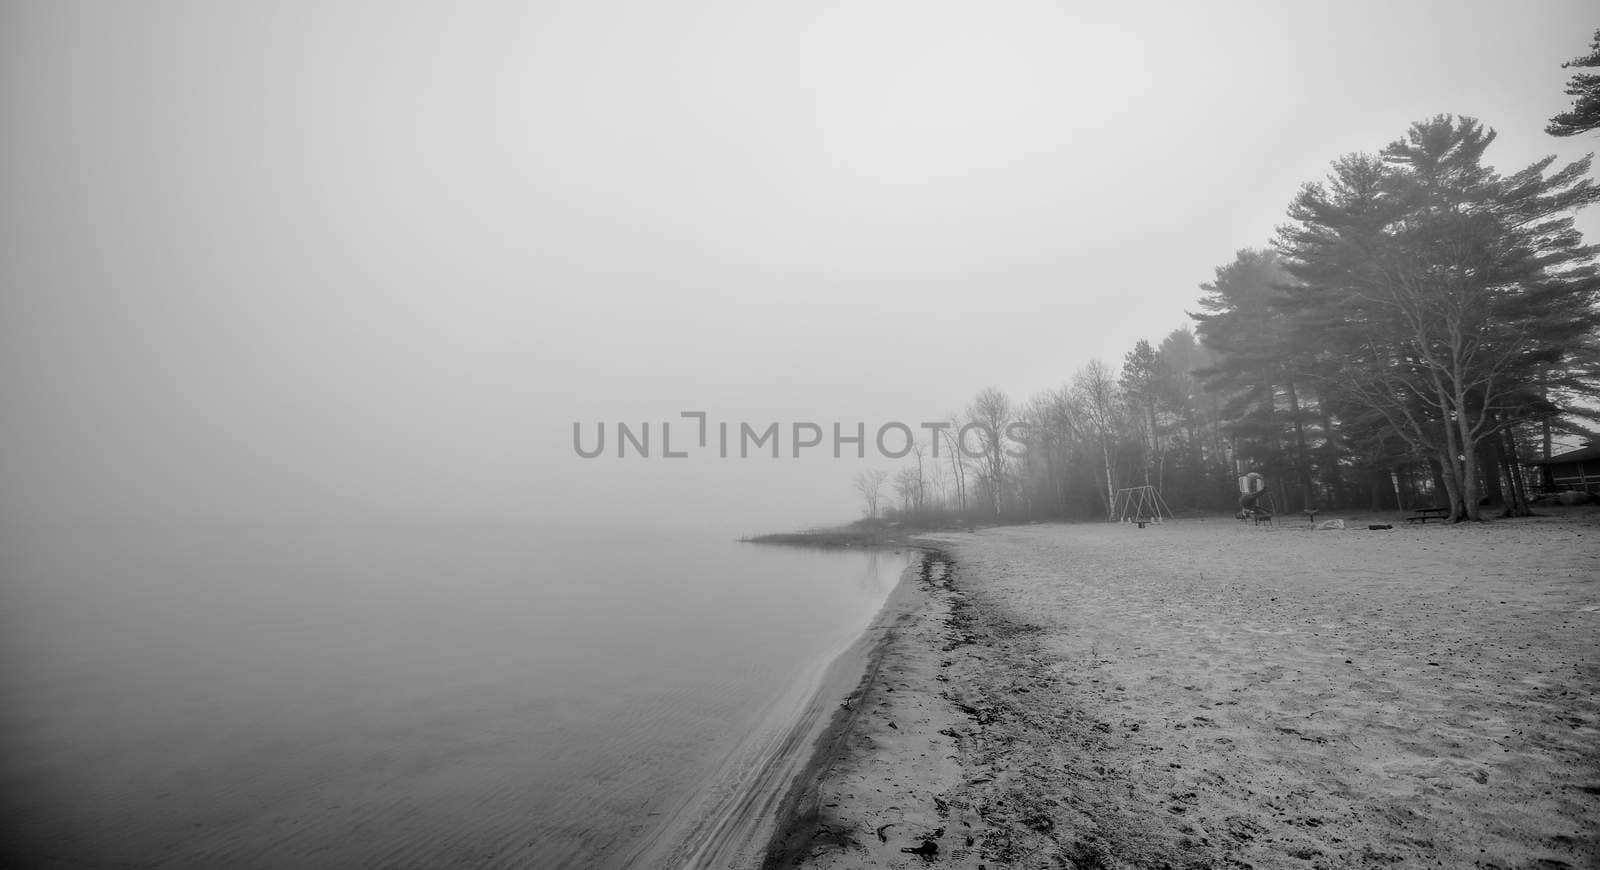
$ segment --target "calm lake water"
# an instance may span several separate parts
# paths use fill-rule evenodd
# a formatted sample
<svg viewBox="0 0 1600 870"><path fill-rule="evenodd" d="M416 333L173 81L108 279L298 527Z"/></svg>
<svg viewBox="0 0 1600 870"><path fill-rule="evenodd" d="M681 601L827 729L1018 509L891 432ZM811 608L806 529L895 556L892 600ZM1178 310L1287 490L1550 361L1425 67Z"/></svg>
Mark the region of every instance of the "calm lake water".
<svg viewBox="0 0 1600 870"><path fill-rule="evenodd" d="M723 537L564 529L395 527L242 528L156 532L99 529L71 535L8 535L0 556L0 821L6 856L26 866L298 867L613 866L666 835L667 819L694 819L730 790L757 743L798 713L825 665L861 634L910 557L740 545Z"/></svg>

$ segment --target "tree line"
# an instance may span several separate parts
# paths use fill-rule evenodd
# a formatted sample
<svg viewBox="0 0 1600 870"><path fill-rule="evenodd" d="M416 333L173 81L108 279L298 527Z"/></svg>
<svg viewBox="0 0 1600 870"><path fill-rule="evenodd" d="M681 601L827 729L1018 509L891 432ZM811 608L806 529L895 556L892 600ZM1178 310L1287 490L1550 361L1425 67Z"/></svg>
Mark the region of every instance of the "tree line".
<svg viewBox="0 0 1600 870"><path fill-rule="evenodd" d="M1600 276L1596 253L1574 226L1573 213L1600 198L1586 158L1556 168L1554 156L1504 175L1483 160L1496 135L1473 118L1443 115L1420 122L1379 152L1341 156L1326 179L1307 184L1291 199L1286 221L1265 246L1238 251L1201 289L1192 323L1153 343L1139 340L1116 367L1092 360L1058 388L1018 401L997 388L985 389L951 419L953 430L974 422L983 443L919 445L912 465L858 474L855 484L871 511L922 523L1108 518L1120 487L1154 485L1178 513L1218 512L1236 506L1239 475L1254 470L1271 482L1281 511L1448 506L1452 520L1480 519L1486 510L1526 515L1532 493L1523 461L1548 456L1560 434L1588 437L1600 384ZM1007 444L1006 422L1025 421L1029 444Z"/></svg>

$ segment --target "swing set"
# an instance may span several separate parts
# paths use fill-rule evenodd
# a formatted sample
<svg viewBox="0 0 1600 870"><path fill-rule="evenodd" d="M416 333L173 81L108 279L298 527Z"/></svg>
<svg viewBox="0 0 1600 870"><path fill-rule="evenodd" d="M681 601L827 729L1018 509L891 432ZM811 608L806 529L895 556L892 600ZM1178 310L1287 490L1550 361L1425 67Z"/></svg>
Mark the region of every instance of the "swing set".
<svg viewBox="0 0 1600 870"><path fill-rule="evenodd" d="M1141 529L1150 523L1161 523L1164 519L1174 519L1174 516L1157 489L1153 486L1145 486L1125 488L1116 491L1113 502L1112 514L1116 522L1135 522Z"/></svg>

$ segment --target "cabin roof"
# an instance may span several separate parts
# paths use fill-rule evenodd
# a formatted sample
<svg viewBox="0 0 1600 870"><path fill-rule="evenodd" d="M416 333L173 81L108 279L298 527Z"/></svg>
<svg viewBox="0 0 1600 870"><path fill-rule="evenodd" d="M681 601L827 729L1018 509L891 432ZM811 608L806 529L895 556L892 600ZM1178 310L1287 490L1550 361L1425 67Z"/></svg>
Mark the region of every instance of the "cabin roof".
<svg viewBox="0 0 1600 870"><path fill-rule="evenodd" d="M1523 464L1530 466L1556 465L1593 460L1600 460L1600 442L1594 442L1585 447L1550 457L1549 459L1537 459L1528 461Z"/></svg>

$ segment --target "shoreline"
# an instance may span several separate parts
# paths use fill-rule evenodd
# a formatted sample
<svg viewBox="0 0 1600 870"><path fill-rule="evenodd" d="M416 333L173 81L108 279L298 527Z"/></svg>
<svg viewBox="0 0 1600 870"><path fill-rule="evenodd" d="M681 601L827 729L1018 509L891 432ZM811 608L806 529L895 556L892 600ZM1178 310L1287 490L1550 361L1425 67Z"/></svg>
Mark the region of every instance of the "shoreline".
<svg viewBox="0 0 1600 870"><path fill-rule="evenodd" d="M873 689L878 682L887 657L905 624L927 608L928 600L920 594L935 566L948 560L942 552L927 545L917 545L921 557L908 566L879 613L862 637L830 667L836 681L830 686L826 681L812 705L821 708L839 695L838 690L848 684L851 689L827 719L827 724L809 741L810 751L804 765L792 778L774 816L772 829L763 849L762 870L794 865L804 856L814 838L821 809L823 780L838 762ZM853 682L848 682L850 673L855 675Z"/></svg>
<svg viewBox="0 0 1600 870"><path fill-rule="evenodd" d="M922 553L913 556L872 618L855 640L800 683L795 692L804 696L796 715L775 732L741 747L708 782L738 782L730 796L709 806L694 804L681 809L678 817L663 824L660 834L621 861L619 867L681 867L754 868L772 866L767 853L792 824L796 808L804 804L804 783L814 780L831 755L831 743L848 731L849 701L872 679L896 624L916 607L915 578L925 570L926 549L902 544L897 547ZM744 755L753 756L747 765L739 763ZM774 706L785 706L781 699Z"/></svg>
<svg viewBox="0 0 1600 870"><path fill-rule="evenodd" d="M1321 868L1411 866L1588 866L1600 860L1600 578L1600 511L1464 525L1316 531L1306 526L1256 527L1224 519L1182 520L1141 530L1124 524L1014 526L925 538L953 560L943 582L912 584L918 605L878 640L875 666L806 769L764 865L837 870L876 867L1068 867L1255 866Z"/></svg>

